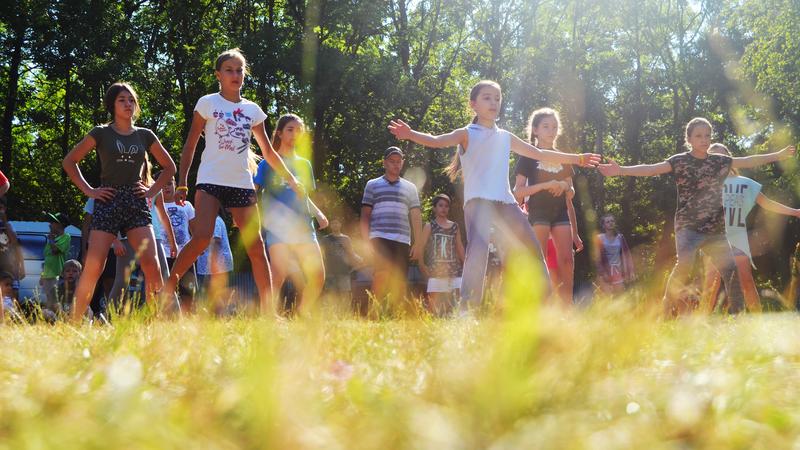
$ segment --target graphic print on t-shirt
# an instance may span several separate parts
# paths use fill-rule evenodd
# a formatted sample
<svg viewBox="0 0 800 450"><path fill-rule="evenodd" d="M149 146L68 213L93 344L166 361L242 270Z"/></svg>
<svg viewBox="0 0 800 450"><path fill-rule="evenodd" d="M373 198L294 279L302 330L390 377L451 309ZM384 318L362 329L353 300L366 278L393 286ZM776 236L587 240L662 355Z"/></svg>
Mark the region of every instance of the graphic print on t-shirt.
<svg viewBox="0 0 800 450"><path fill-rule="evenodd" d="M189 240L189 236L186 234L185 217L181 212L177 206L170 206L166 208L168 213L175 237L176 243L180 246L184 245Z"/></svg>
<svg viewBox="0 0 800 450"><path fill-rule="evenodd" d="M137 144L133 144L129 146L126 150L125 144L118 139L116 139L116 147L118 152L118 156L115 162L135 163L134 157L138 154L140 150Z"/></svg>
<svg viewBox="0 0 800 450"><path fill-rule="evenodd" d="M746 227L746 218L749 211L745 212L743 210L745 206L745 198L750 187L746 184L734 184L724 183L723 204L726 216L725 219L728 226Z"/></svg>
<svg viewBox="0 0 800 450"><path fill-rule="evenodd" d="M232 112L228 112L220 110L214 110L211 115L216 119L215 132L219 141L219 149L222 151L229 151L241 154L249 148L250 142L251 117L245 115L241 108L237 108Z"/></svg>
<svg viewBox="0 0 800 450"><path fill-rule="evenodd" d="M456 258L454 252L455 245L454 244L454 235L441 233L432 234L433 248L433 257L435 261L445 263L454 262Z"/></svg>

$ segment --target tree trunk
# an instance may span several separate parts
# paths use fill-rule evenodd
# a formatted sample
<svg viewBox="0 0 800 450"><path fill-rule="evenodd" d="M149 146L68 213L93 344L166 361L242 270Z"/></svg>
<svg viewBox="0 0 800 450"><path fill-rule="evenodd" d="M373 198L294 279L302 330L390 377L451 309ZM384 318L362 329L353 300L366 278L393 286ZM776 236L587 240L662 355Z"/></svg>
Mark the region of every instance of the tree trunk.
<svg viewBox="0 0 800 450"><path fill-rule="evenodd" d="M12 132L13 120L16 110L18 97L19 69L21 64L22 50L24 43L24 30L15 29L16 34L8 68L8 82L6 98L3 114L2 125L2 132L0 132L0 150L2 157L2 161L0 161L0 170L9 177L13 176L12 167Z"/></svg>

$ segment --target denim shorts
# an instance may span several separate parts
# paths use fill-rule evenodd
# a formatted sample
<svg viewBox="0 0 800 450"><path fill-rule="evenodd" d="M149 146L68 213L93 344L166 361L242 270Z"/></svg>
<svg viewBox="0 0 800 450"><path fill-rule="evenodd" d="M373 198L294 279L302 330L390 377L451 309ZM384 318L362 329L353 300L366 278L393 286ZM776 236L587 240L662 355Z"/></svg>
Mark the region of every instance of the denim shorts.
<svg viewBox="0 0 800 450"><path fill-rule="evenodd" d="M196 184L196 189L204 192L216 198L224 209L233 208L248 207L256 204L256 195L254 189L242 188L205 183Z"/></svg>
<svg viewBox="0 0 800 450"><path fill-rule="evenodd" d="M112 188L116 191L112 199L107 201L96 200L92 218L91 229L105 232L115 235L119 233L125 234L131 230L152 225L152 217L145 198L138 196L135 192L136 186L124 185L122 186L106 186Z"/></svg>

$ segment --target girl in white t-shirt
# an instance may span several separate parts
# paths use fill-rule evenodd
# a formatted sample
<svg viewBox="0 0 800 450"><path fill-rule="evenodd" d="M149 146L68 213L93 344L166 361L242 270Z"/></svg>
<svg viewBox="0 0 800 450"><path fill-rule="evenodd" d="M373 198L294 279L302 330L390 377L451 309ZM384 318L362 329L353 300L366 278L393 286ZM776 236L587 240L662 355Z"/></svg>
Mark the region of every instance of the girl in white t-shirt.
<svg viewBox="0 0 800 450"><path fill-rule="evenodd" d="M752 257L749 245L746 221L748 215L756 204L768 211L783 215L800 217L800 209L791 208L767 198L761 191L761 184L751 179L739 175L738 170L732 169L730 174L725 180L723 195L723 204L725 212L725 226L726 236L733 252L746 306L750 312L761 311L760 299L752 273ZM706 258L706 278L704 288L703 302L707 312L713 311L716 305L721 279L720 274ZM730 152L727 147L719 143L710 145L708 152L731 156Z"/></svg>
<svg viewBox="0 0 800 450"><path fill-rule="evenodd" d="M462 167L464 182L464 211L467 236L467 248L462 278L461 299L475 306L482 301L489 248L489 236L492 225L498 229L496 235L507 250L504 255L511 254L511 250L525 248L538 261L542 262L542 252L527 219L514 198L509 182L509 164L511 151L530 158L546 161L592 167L598 165L600 156L593 154L569 154L551 150L542 150L522 140L506 130L500 129L495 124L501 108L502 96L500 85L492 81L481 81L472 88L469 103L476 115L472 124L443 135L435 136L412 130L409 125L401 120L392 121L388 128L398 139L407 140L432 148L459 147L450 168L451 177L458 173L458 164ZM545 284L541 288L549 294L549 282L546 268L541 264ZM419 255L424 242L415 242L412 259Z"/></svg>
<svg viewBox="0 0 800 450"><path fill-rule="evenodd" d="M178 186L175 191L176 203L183 204L188 194L187 179L199 137L204 133L205 145L197 175L195 202L196 213L191 238L178 255L164 291L170 295L174 293L179 280L209 245L213 236L217 213L221 207L229 210L241 232L241 237L251 262L255 282L258 288L262 313L273 314L269 264L267 260L260 231L261 227L252 176L257 156L250 151L251 135L255 137L265 159L288 183L299 195L306 196L303 188L289 171L271 146L264 127L265 114L257 104L243 98L240 92L247 70L246 59L238 49L232 49L219 54L215 64L215 73L221 91L200 98L195 107L191 127L181 155Z"/></svg>

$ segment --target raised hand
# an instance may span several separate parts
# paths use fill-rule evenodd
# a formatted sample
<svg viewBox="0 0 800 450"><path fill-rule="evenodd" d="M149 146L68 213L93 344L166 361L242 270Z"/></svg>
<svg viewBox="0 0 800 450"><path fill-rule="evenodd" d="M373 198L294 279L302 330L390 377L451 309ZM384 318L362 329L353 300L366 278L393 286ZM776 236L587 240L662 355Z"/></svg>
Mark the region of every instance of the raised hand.
<svg viewBox="0 0 800 450"><path fill-rule="evenodd" d="M406 123L400 119L396 119L391 121L388 127L389 131L399 140L408 140L411 136L412 131L410 126Z"/></svg>
<svg viewBox="0 0 800 450"><path fill-rule="evenodd" d="M618 163L613 160L609 160L609 164L600 164L597 166L600 173L607 177L614 176L618 176L622 174L622 170Z"/></svg>
<svg viewBox="0 0 800 450"><path fill-rule="evenodd" d="M98 188L92 188L87 194L88 197L98 200L103 201L110 201L114 197L116 192L114 188L108 187L100 187Z"/></svg>

